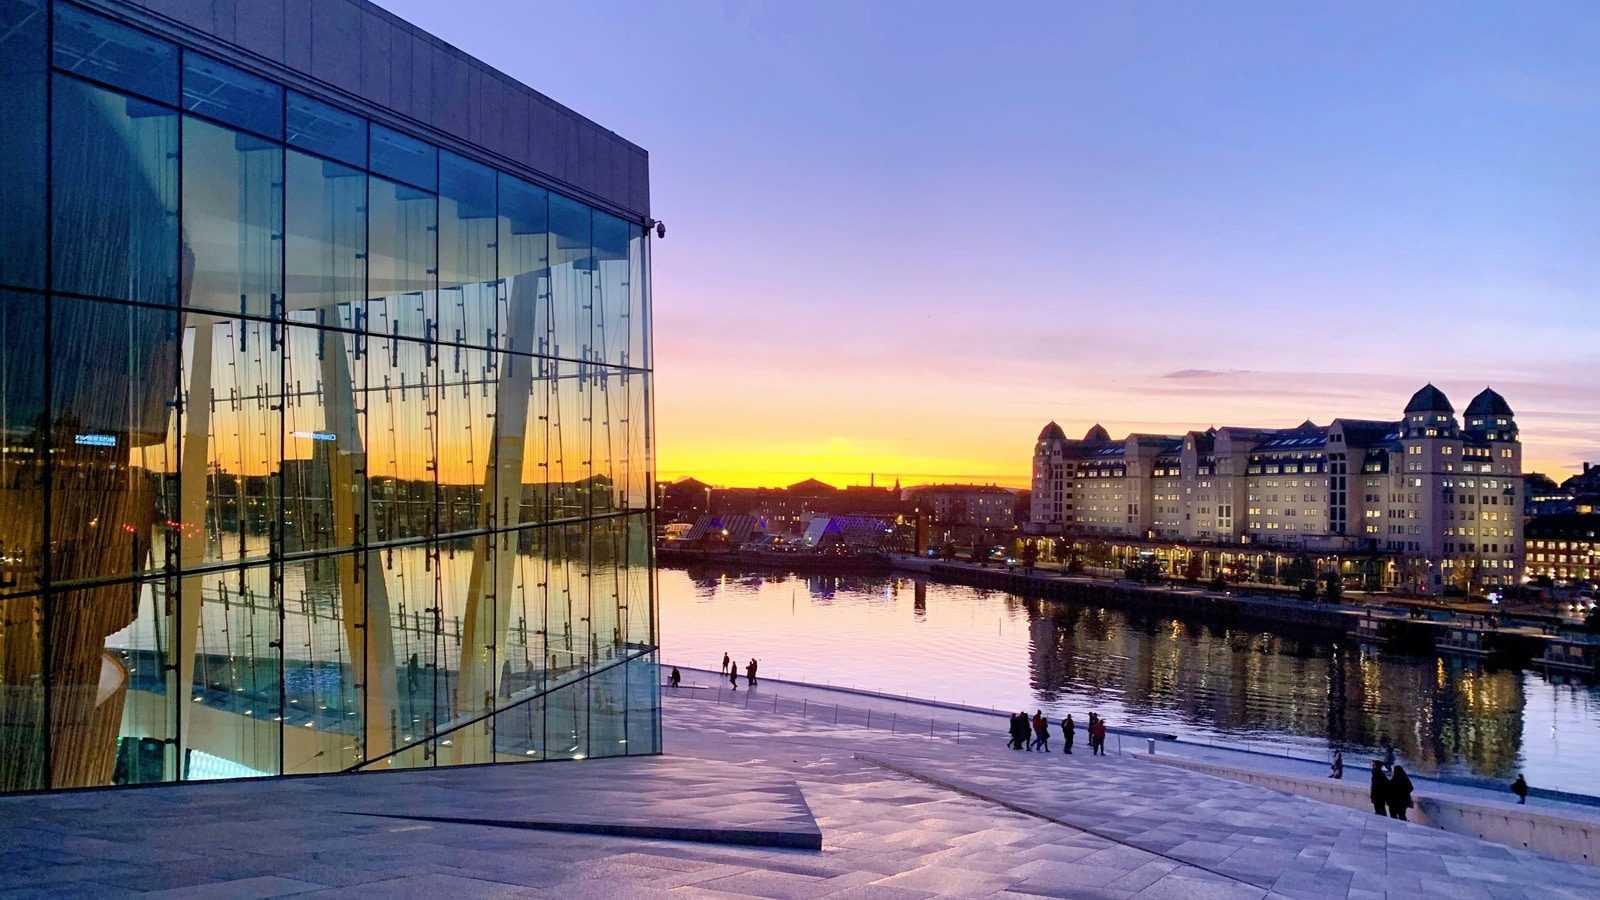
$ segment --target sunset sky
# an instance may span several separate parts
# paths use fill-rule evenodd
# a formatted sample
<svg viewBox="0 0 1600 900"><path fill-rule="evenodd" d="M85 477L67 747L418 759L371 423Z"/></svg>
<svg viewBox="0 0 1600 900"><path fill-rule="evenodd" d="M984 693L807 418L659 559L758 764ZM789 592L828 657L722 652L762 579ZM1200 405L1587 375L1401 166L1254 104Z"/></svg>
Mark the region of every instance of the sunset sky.
<svg viewBox="0 0 1600 900"><path fill-rule="evenodd" d="M1600 203L1600 19L1587 4L1242 4L1181 10L1175 4L661 3L381 0L386 7L650 150L654 214L669 226L654 255L658 474L732 485L783 484L814 475L838 483L968 479L1025 485L1034 437L1053 418L1075 437L1097 421L1113 431L1175 432L1215 424L1282 426L1335 417L1394 418L1414 389L1432 380L1462 409L1475 391L1492 383L1518 411L1529 467L1561 478L1600 456Z"/></svg>

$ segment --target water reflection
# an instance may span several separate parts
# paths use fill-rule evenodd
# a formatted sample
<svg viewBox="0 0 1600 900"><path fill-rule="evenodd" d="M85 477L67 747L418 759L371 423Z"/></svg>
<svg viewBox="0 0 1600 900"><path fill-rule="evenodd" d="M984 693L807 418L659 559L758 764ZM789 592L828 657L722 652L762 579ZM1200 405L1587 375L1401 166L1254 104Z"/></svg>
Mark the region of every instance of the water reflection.
<svg viewBox="0 0 1600 900"><path fill-rule="evenodd" d="M1591 772L1600 736L1594 715L1598 693L1592 686L1552 684L1536 673L1489 668L1474 660L1382 652L1318 632L1298 631L1021 597L1007 593L898 578L808 576L663 569L660 578L665 660L707 666L727 650L738 658L757 656L770 676L868 687L999 708L1043 708L1052 716L1096 710L1119 724L1181 734L1185 737L1318 756L1339 745L1348 756L1379 752L1385 739L1417 770L1507 780L1521 770L1545 786L1600 793L1600 776Z"/></svg>

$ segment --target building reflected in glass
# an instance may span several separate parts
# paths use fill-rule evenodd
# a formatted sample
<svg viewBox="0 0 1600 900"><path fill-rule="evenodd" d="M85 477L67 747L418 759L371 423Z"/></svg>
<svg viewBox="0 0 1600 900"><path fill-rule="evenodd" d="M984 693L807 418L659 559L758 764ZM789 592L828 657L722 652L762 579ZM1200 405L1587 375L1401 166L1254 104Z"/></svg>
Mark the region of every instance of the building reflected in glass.
<svg viewBox="0 0 1600 900"><path fill-rule="evenodd" d="M432 59L433 86L341 70L343 56L360 60L377 30L415 59L431 38L370 5L349 5L365 18L312 57L287 35L245 35L252 22L177 22L131 4L0 0L0 221L0 772L0 792L214 778L654 753L660 748L652 558L648 192L643 152L588 122L454 52ZM576 131L559 139L536 118L556 113ZM293 23L285 4L265 0L273 19ZM443 91L456 74L469 88L465 98Z"/></svg>

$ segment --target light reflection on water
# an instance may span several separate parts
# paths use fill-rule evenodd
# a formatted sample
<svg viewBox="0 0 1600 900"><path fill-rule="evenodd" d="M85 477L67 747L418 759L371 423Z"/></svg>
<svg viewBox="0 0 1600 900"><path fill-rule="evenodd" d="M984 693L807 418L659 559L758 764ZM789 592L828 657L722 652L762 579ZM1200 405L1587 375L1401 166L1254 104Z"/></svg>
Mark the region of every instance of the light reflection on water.
<svg viewBox="0 0 1600 900"><path fill-rule="evenodd" d="M1600 795L1600 691L1591 685L1551 684L1540 673L1489 669L1474 661L1382 653L1314 633L1276 632L1194 618L1027 598L1005 592L892 577L824 577L663 568L660 572L663 661L715 669L726 651L742 662L756 656L768 677L852 686L1003 709L1043 709L1049 714L1100 712L1114 724L1174 733L1189 738L1325 757L1330 740L1345 748L1348 765L1391 738L1402 758L1418 771L1508 780L1522 770L1535 785Z"/></svg>

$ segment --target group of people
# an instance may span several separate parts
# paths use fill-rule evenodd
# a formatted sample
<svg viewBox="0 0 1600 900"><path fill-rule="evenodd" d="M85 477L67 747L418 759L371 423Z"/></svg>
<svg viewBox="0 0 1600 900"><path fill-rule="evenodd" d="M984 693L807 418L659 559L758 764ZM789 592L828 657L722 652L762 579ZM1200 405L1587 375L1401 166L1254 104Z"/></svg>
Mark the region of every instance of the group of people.
<svg viewBox="0 0 1600 900"><path fill-rule="evenodd" d="M733 690L737 690L739 673L739 664L725 651L721 666L721 670L724 676L729 678ZM757 675L759 664L757 659L751 658L745 665L745 675L748 687L754 687L757 682Z"/></svg>
<svg viewBox="0 0 1600 900"><path fill-rule="evenodd" d="M1010 738L1008 746L1014 750L1049 752L1050 724L1039 709L1030 717L1023 711L1010 716ZM1094 713L1090 713L1087 731L1092 755L1104 755L1104 744L1106 732L1105 720ZM1075 739L1077 727L1072 715L1068 714L1060 723L1063 741L1063 753L1071 754Z"/></svg>
<svg viewBox="0 0 1600 900"><path fill-rule="evenodd" d="M1402 766L1396 764L1396 756L1394 746L1385 739L1384 744L1384 759L1372 761L1370 796L1375 814L1402 820L1407 820L1407 811L1415 806L1412 794L1415 787ZM1511 792L1517 796L1519 805L1526 803L1529 787L1523 774L1519 774L1510 786ZM1329 777L1342 780L1344 765L1341 751L1335 751Z"/></svg>

